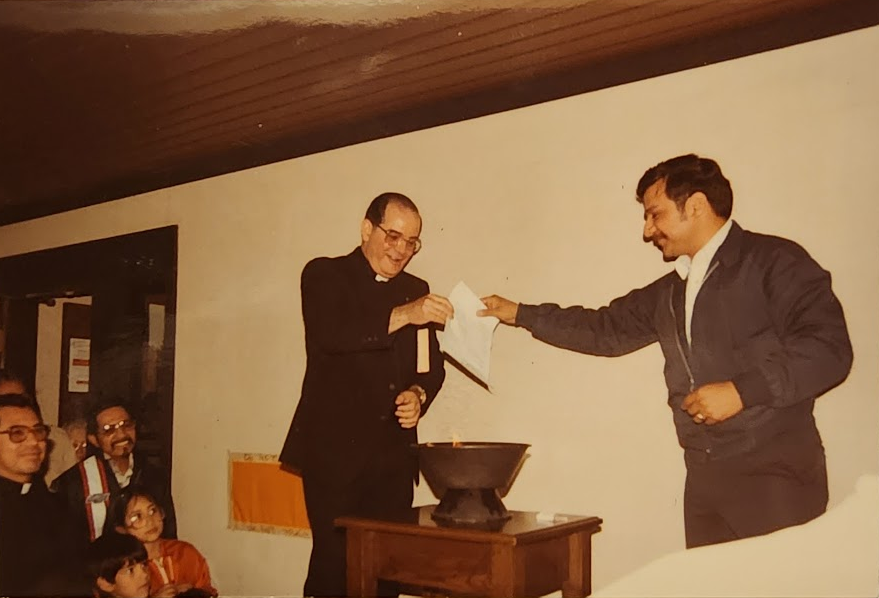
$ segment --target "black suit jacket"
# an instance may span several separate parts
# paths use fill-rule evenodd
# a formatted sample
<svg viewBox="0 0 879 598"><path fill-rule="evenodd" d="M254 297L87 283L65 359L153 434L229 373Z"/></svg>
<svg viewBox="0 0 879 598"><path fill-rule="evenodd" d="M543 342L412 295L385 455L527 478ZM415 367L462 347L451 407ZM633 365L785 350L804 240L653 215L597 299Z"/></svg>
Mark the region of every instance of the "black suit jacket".
<svg viewBox="0 0 879 598"><path fill-rule="evenodd" d="M22 484L0 476L0 596L51 596L76 595L81 588L76 585L78 570L81 566L80 558L62 508L60 497L49 492L41 476L35 476L28 493L22 494Z"/></svg>
<svg viewBox="0 0 879 598"><path fill-rule="evenodd" d="M417 458L410 445L417 443L416 428L404 430L394 416L396 395L415 383L428 392L422 415L426 412L443 383L445 375L442 357L433 327L429 327L430 369L424 373L417 373L417 327L410 325L388 335L389 314L395 308L429 293L428 283L404 272L387 282L379 282L359 247L345 257L312 259L303 270L301 284L307 363L300 400L280 456L281 462L288 468L308 474L351 478L376 459L393 460L410 469L414 480L418 477Z"/></svg>
<svg viewBox="0 0 879 598"><path fill-rule="evenodd" d="M86 512L84 483L78 463L66 471L53 482L53 490L61 495L71 527L79 545L83 546L88 544L90 540L88 517ZM176 515L172 498L163 472L150 464L145 456L135 451L134 468L129 487L136 486L145 489L154 495L165 514L162 537L173 539L177 538ZM92 450L87 458L95 457L99 467L103 467L109 488L111 500L120 494L121 490L110 465L101 455Z"/></svg>

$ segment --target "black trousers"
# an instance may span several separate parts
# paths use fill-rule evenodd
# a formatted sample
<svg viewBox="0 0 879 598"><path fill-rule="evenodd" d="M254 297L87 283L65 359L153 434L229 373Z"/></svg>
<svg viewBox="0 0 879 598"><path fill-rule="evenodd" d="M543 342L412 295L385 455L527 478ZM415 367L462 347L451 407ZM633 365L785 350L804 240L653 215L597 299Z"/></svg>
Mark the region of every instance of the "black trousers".
<svg viewBox="0 0 879 598"><path fill-rule="evenodd" d="M411 508L413 497L413 478L411 468L404 462L392 459L373 462L368 469L350 480L339 479L324 471L302 474L306 505L313 541L308 573L303 592L304 596L326 596L343 597L347 595L346 580L346 553L344 529L336 528L333 523L336 518L342 516L353 516L373 518L392 517L406 512ZM394 584L379 583L379 596L396 596L398 592Z"/></svg>
<svg viewBox="0 0 879 598"><path fill-rule="evenodd" d="M765 534L783 528L804 523L825 512L828 499L828 491L825 455L817 430L790 433L781 437L764 449L736 457L700 462L694 459L687 459L687 474L684 499L686 543L688 548Z"/></svg>

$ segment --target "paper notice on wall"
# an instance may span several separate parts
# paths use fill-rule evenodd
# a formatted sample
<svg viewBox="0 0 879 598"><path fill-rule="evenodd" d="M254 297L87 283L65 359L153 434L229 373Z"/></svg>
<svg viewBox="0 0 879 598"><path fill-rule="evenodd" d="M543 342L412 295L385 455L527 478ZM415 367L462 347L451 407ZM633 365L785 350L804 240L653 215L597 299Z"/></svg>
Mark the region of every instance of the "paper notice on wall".
<svg viewBox="0 0 879 598"><path fill-rule="evenodd" d="M496 317L481 317L476 315L478 310L485 309L485 305L464 282L458 282L448 297L454 308L454 317L446 322L445 330L438 333L441 349L482 382L488 386L490 358L493 333L499 321Z"/></svg>
<svg viewBox="0 0 879 598"><path fill-rule="evenodd" d="M68 373L68 392L73 393L84 393L89 391L90 351L90 339L78 338L70 338Z"/></svg>

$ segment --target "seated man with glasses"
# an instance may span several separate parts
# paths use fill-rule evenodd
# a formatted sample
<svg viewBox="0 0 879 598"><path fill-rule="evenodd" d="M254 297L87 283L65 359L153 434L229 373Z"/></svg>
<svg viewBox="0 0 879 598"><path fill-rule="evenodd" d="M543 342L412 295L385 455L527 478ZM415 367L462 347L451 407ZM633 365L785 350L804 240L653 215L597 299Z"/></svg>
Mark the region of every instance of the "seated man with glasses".
<svg viewBox="0 0 879 598"><path fill-rule="evenodd" d="M380 516L411 507L414 481L418 479L418 465L411 445L417 442L417 426L444 382L444 366L434 330L454 314L448 299L431 293L427 282L403 270L421 247L422 219L413 201L400 193L384 193L373 199L360 225L360 245L346 256L316 258L306 265L300 278L307 364L300 400L279 460L289 469L301 471L313 545L304 594L308 596L346 596L345 531L333 527L336 516Z"/></svg>
<svg viewBox="0 0 879 598"><path fill-rule="evenodd" d="M51 486L54 481L58 476L77 462L81 457L77 457L74 447L66 427L51 427L47 443L47 457L44 461L42 471L47 486ZM28 396L36 402L33 391L18 374L8 369L0 369L0 395L9 394L18 394ZM83 441L85 436L83 431Z"/></svg>
<svg viewBox="0 0 879 598"><path fill-rule="evenodd" d="M49 427L43 423L37 404L28 396L20 394L2 394L0 398L0 596L64 595L76 568L76 561L59 498L49 492L39 471L46 456Z"/></svg>
<svg viewBox="0 0 879 598"><path fill-rule="evenodd" d="M163 537L176 539L176 516L165 472L149 463L145 455L139 454L135 447L137 438L135 421L121 401L100 403L91 413L87 420L88 456L60 476L53 485L53 489L62 495L79 539L83 546L102 534L110 498L118 495L121 490L133 483L146 488L156 496L166 515Z"/></svg>

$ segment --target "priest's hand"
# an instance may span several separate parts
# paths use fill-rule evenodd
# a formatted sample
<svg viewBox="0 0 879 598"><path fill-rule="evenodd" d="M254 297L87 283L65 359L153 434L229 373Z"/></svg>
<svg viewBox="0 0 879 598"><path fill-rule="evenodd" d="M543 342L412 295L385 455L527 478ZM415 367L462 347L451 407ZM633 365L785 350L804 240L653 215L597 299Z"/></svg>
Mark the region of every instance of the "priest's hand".
<svg viewBox="0 0 879 598"><path fill-rule="evenodd" d="M391 313L388 330L389 334L409 324L418 326L429 323L434 323L445 325L446 321L454 315L454 309L450 301L445 297L431 293L417 299L409 303L394 308Z"/></svg>
<svg viewBox="0 0 879 598"><path fill-rule="evenodd" d="M407 389L400 393L395 400L396 409L395 414L401 427L405 429L413 428L417 425L421 412L421 399L418 393L411 389Z"/></svg>

